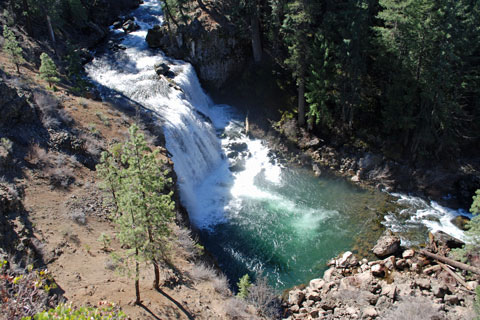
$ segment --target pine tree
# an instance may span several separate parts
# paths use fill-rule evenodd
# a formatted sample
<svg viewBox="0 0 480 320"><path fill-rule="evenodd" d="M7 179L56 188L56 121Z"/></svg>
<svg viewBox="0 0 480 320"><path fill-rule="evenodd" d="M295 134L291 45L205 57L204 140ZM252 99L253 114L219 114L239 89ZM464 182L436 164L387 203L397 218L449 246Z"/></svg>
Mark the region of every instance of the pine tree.
<svg viewBox="0 0 480 320"><path fill-rule="evenodd" d="M298 122L301 127L305 124L305 85L308 62L308 51L307 40L310 30L311 16L306 4L305 0L297 0L287 4L287 8L282 28L286 45L287 45L289 54L288 58L285 60L285 64L289 67L296 82L298 95L298 105L297 109L298 113Z"/></svg>
<svg viewBox="0 0 480 320"><path fill-rule="evenodd" d="M12 30L5 25L3 31L4 43L3 48L12 61L15 65L18 73L20 73L19 65L25 61L23 57L23 51L18 42Z"/></svg>
<svg viewBox="0 0 480 320"><path fill-rule="evenodd" d="M48 84L51 89L54 83L58 83L60 80L58 76L57 68L54 62L46 53L42 53L40 57L41 61L41 65L39 69L40 74L40 78L48 82Z"/></svg>
<svg viewBox="0 0 480 320"><path fill-rule="evenodd" d="M466 117L464 107L470 96L478 95L478 90L474 88L479 79L479 67L477 55L479 38L478 27L479 11L477 2L444 0L380 0L381 10L378 15L385 25L374 28L378 33L379 41L383 46L382 50L390 57L386 60L390 68L395 65L386 92L388 106L397 106L384 113L389 130L399 130L408 144L410 153L426 154L434 151L437 155L442 151L455 148L456 142L464 130ZM405 101L404 92L408 92L409 101ZM396 104L397 99L403 100L404 103ZM402 109L406 107L410 108L406 112ZM397 81L400 77L403 81Z"/></svg>
<svg viewBox="0 0 480 320"><path fill-rule="evenodd" d="M245 299L248 297L249 293L249 288L251 287L252 283L250 282L250 278L248 274L245 274L244 276L240 278L238 283L237 283L239 290L237 296L243 299Z"/></svg>
<svg viewBox="0 0 480 320"><path fill-rule="evenodd" d="M172 198L172 192L168 190L172 179L167 178L168 170L163 170L164 164L158 157L158 150L153 151L147 146L143 134L139 134L137 125L132 125L129 130L130 135L127 141L123 144L120 153L117 148L103 154L101 164L97 166L98 173L104 180L106 189L111 193L113 200L116 205L116 212L113 216L119 232L118 238L122 244L132 248L129 257L133 258L135 267L135 280L136 304L141 303L139 285L139 262L144 261L152 263L154 268L154 287L159 289L159 263L168 259L168 247L167 238L170 233L169 225L174 217L174 202Z"/></svg>

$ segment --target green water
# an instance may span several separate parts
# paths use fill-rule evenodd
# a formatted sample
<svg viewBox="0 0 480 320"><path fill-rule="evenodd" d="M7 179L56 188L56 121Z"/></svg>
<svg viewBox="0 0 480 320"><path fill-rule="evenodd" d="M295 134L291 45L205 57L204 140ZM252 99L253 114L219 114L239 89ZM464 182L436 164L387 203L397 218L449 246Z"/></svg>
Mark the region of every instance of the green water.
<svg viewBox="0 0 480 320"><path fill-rule="evenodd" d="M300 169L282 169L281 183L271 183L260 174L255 179L255 186L262 194L254 193L242 196L240 204L235 209L227 210L227 222L219 224L209 231L201 231L201 239L205 246L217 259L222 269L233 282L247 272L253 276L259 271L268 276L272 285L279 289L288 288L321 276L326 269L326 262L343 251L352 250L363 257L384 229L380 222L393 203L385 193L366 191L340 179L328 179L315 177L308 171ZM358 248L367 249L359 252Z"/></svg>

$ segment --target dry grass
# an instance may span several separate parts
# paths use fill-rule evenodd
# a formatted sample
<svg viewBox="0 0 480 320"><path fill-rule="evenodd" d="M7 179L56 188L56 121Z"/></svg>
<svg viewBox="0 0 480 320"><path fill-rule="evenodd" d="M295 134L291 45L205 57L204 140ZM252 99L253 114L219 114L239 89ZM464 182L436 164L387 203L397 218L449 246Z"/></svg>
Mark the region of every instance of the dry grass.
<svg viewBox="0 0 480 320"><path fill-rule="evenodd" d="M194 240L193 239L192 234L190 230L185 228L179 228L176 233L177 237L177 242L181 248L183 248L185 253L185 257L188 259L192 259L194 258L199 254L198 249Z"/></svg>
<svg viewBox="0 0 480 320"><path fill-rule="evenodd" d="M222 273L214 278L212 281L212 284L216 292L219 293L224 296L231 296L232 294L229 285L227 277Z"/></svg>
<svg viewBox="0 0 480 320"><path fill-rule="evenodd" d="M224 311L226 315L232 319L245 319L252 318L249 315L248 309L248 305L244 300L234 297L230 297L232 298L227 299L223 305Z"/></svg>
<svg viewBox="0 0 480 320"><path fill-rule="evenodd" d="M440 319L442 318L438 311L432 306L432 301L427 298L423 297L406 297L400 301L394 309L389 310L383 315L381 319L410 320Z"/></svg>
<svg viewBox="0 0 480 320"><path fill-rule="evenodd" d="M211 267L204 264L197 264L195 265L194 265L190 272L190 276L193 280L198 281L210 281L218 277L215 270Z"/></svg>
<svg viewBox="0 0 480 320"><path fill-rule="evenodd" d="M43 124L46 128L58 128L64 125L70 125L73 121L73 120L69 113L62 108L59 102L55 97L48 93L43 91L38 90L34 92L34 100L41 112L41 120Z"/></svg>
<svg viewBox="0 0 480 320"><path fill-rule="evenodd" d="M249 294L246 301L253 305L261 315L269 319L280 319L282 314L282 310L281 303L279 296L277 295L272 287L268 285L268 281L266 277L260 274L257 278L255 282L249 289Z"/></svg>

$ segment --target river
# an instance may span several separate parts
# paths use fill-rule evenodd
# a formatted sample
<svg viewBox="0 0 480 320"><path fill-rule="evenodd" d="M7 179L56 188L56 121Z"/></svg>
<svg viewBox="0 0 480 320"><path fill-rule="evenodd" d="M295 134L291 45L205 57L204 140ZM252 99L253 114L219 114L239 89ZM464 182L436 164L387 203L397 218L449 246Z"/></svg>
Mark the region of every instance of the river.
<svg viewBox="0 0 480 320"><path fill-rule="evenodd" d="M112 42L124 46L124 50L103 49L98 51L94 60L85 67L89 76L98 87L104 99L120 104L127 98L149 110L164 130L167 148L172 156L177 177L182 204L186 207L193 225L199 232L200 238L208 251L212 253L232 283L245 273L263 272L277 289L281 289L305 282L324 273L326 261L344 250L361 250L372 244L386 227L400 233L404 242L414 244L424 242L427 230L443 230L462 239L463 233L450 222L453 217L464 212L451 210L421 199L405 195L366 191L340 179L317 178L307 169L283 167L261 140L251 139L243 134L244 115L231 106L215 104L203 90L192 66L185 62L166 57L161 51L149 49L145 40L148 29L162 22L162 12L158 1L147 0L132 13L141 29L128 34L112 29L110 38ZM173 81L177 86L170 86L170 82L159 78L154 71L154 63L166 63L174 74Z"/></svg>

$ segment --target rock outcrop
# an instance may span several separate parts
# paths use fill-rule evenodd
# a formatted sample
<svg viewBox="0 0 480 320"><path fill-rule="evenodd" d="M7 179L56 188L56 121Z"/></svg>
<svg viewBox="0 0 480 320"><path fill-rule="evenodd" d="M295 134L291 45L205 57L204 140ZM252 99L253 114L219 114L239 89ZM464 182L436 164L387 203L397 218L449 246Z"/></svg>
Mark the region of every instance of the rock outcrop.
<svg viewBox="0 0 480 320"><path fill-rule="evenodd" d="M347 252L330 262L331 267L325 273L323 278L311 280L308 286L303 289L294 289L289 292L287 305L288 319L420 319L467 319L471 315L474 301L474 295L460 288L449 274L441 269L432 275L420 271L428 271L424 257L418 255L412 250L405 250L402 257L390 256L386 259L368 262L365 258L360 262L351 252ZM468 283L472 287L478 286L478 282L472 281Z"/></svg>
<svg viewBox="0 0 480 320"><path fill-rule="evenodd" d="M198 76L204 85L213 88L220 88L229 78L243 70L247 58L246 49L250 47L246 42L239 38L231 28L225 27L211 20L195 18L188 25L181 25L177 28L173 26L174 30L169 31L166 25L160 26L156 26L148 31L146 38L148 45L152 48L160 48L169 56L184 60L190 62L195 68Z"/></svg>
<svg viewBox="0 0 480 320"><path fill-rule="evenodd" d="M28 97L26 94L17 92L17 90L7 85L4 80L0 78L0 108L1 112L0 123L0 128L11 128L21 123L29 123L34 119L35 115L35 111L27 101Z"/></svg>

